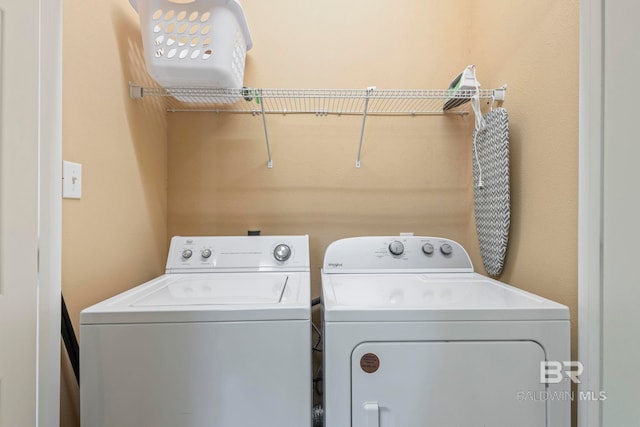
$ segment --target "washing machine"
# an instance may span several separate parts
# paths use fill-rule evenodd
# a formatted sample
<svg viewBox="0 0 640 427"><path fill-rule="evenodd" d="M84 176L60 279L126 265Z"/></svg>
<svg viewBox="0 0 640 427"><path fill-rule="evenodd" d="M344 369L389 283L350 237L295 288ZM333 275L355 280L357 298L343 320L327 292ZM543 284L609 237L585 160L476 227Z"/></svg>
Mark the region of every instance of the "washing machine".
<svg viewBox="0 0 640 427"><path fill-rule="evenodd" d="M81 423L83 427L310 427L312 418L311 347L309 254L307 236L245 236L241 237L174 237L171 242L165 273L157 278L82 311L80 317Z"/></svg>
<svg viewBox="0 0 640 427"><path fill-rule="evenodd" d="M556 368L570 359L569 309L565 306L475 273L469 256L461 245L449 239L402 235L393 237L359 237L335 241L326 250L322 273L324 344L324 407L325 427L570 427L570 375L561 375Z"/></svg>

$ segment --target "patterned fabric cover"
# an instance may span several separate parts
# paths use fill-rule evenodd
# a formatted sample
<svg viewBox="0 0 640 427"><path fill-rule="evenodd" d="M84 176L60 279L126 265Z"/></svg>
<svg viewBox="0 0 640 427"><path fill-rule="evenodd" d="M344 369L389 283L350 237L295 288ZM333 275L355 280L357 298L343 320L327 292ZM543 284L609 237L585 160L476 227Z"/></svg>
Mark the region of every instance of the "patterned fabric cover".
<svg viewBox="0 0 640 427"><path fill-rule="evenodd" d="M508 115L504 108L497 108L490 111L484 116L485 127L478 132L476 138L477 162L474 156L473 163L474 189L474 207L477 231L484 267L489 275L494 276L501 274L504 264L508 241L510 222L510 191L509 158ZM481 169L483 187L479 188L480 169Z"/></svg>

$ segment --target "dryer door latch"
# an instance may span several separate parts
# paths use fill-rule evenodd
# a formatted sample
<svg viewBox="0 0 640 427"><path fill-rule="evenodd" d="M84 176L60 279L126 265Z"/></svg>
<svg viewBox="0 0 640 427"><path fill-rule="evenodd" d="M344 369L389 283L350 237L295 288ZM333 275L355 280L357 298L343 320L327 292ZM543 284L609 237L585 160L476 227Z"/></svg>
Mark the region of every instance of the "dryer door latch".
<svg viewBox="0 0 640 427"><path fill-rule="evenodd" d="M363 406L366 414L365 419L366 417L366 423L367 427L379 427L379 406L377 402L366 402Z"/></svg>

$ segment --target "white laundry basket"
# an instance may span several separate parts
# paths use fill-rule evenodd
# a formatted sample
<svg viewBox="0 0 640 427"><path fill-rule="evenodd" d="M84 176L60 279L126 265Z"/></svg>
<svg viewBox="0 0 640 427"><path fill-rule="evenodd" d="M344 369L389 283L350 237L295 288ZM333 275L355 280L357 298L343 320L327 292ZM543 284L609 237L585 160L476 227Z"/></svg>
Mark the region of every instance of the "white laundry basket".
<svg viewBox="0 0 640 427"><path fill-rule="evenodd" d="M239 0L129 0L131 4L139 13L146 66L152 77L162 86L168 88L200 87L241 89L243 85L246 51L251 48L252 43L243 9Z"/></svg>

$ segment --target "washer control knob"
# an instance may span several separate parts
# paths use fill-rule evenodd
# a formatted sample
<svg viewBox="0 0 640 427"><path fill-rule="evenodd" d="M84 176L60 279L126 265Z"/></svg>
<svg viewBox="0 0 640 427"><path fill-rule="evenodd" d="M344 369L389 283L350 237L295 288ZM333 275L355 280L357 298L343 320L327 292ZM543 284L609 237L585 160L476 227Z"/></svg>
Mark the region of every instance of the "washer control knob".
<svg viewBox="0 0 640 427"><path fill-rule="evenodd" d="M440 250L443 255L447 256L452 254L453 249L451 245L446 243L445 243L441 245Z"/></svg>
<svg viewBox="0 0 640 427"><path fill-rule="evenodd" d="M398 256L403 254L405 249L403 243L399 241L395 240L397 241L392 241L389 245L389 250L391 254Z"/></svg>
<svg viewBox="0 0 640 427"><path fill-rule="evenodd" d="M186 249L182 251L182 256L184 259L188 259L191 258L192 254L193 254L191 249Z"/></svg>
<svg viewBox="0 0 640 427"><path fill-rule="evenodd" d="M205 259L211 258L212 252L210 249L206 248L201 251L201 257Z"/></svg>
<svg viewBox="0 0 640 427"><path fill-rule="evenodd" d="M425 255L432 255L434 252L434 248L432 244L430 243L426 243L422 246L422 250Z"/></svg>
<svg viewBox="0 0 640 427"><path fill-rule="evenodd" d="M283 262L289 259L291 255L291 249L288 245L284 244L278 244L275 248L273 254L275 259L280 262Z"/></svg>

